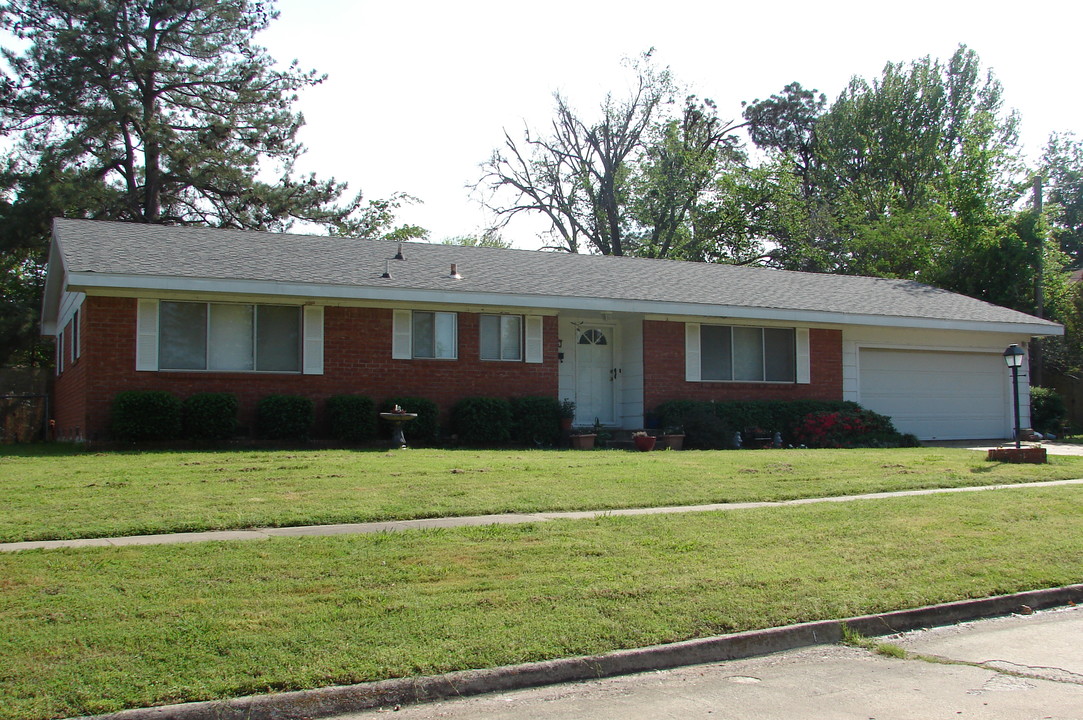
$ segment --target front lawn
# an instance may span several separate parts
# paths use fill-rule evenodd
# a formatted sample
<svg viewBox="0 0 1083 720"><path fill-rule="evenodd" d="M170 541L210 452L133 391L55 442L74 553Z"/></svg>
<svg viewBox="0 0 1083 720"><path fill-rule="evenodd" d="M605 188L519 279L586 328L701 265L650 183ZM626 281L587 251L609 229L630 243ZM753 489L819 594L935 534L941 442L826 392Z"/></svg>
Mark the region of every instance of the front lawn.
<svg viewBox="0 0 1083 720"><path fill-rule="evenodd" d="M416 675L594 653L718 634L1073 583L1083 581L1083 486L872 500L734 512L631 517L335 537L281 538L260 542L29 551L0 556L0 719L29 720L107 712L125 708ZM784 456L752 453L733 461L726 455L632 458L633 467L711 466L711 459L752 469L761 482L778 482L764 469ZM603 457L574 458L577 463L614 462ZM832 456L816 452L817 463Z"/></svg>
<svg viewBox="0 0 1083 720"><path fill-rule="evenodd" d="M963 449L921 448L889 450L783 450L698 452L405 450L388 452L343 450L89 453L57 446L0 448L0 542L261 527L343 523L491 513L579 510L789 499L923 488L971 486L1083 477L1083 458L1051 456L1049 465L1011 465L986 462L983 454Z"/></svg>

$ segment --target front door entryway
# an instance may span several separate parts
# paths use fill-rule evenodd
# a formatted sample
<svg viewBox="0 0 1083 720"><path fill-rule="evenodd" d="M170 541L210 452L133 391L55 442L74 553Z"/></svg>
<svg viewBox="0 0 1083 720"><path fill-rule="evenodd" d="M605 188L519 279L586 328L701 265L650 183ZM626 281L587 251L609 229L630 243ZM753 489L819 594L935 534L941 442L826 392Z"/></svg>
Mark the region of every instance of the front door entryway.
<svg viewBox="0 0 1083 720"><path fill-rule="evenodd" d="M597 421L605 425L615 424L615 401L618 370L615 366L615 329L611 326L585 324L576 328L575 350L576 372L576 411L575 424L580 425L592 425Z"/></svg>

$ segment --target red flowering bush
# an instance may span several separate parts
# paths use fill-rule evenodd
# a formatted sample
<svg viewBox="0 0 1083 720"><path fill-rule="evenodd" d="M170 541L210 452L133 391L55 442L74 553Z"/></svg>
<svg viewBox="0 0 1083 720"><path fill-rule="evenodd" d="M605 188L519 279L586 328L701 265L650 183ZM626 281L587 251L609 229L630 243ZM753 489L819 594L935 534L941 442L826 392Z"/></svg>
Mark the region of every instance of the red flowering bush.
<svg viewBox="0 0 1083 720"><path fill-rule="evenodd" d="M845 448L910 444L910 439L898 433L889 418L866 409L811 412L806 415L794 430L793 435L794 442L813 448Z"/></svg>

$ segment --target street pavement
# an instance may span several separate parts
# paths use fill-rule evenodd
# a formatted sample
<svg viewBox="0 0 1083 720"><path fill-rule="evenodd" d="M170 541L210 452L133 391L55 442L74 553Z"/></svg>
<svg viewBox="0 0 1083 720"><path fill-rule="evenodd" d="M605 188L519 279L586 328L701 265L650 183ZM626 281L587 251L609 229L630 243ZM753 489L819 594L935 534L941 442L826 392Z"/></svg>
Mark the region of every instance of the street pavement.
<svg viewBox="0 0 1083 720"><path fill-rule="evenodd" d="M1083 606L967 623L877 639L912 653L904 660L857 647L819 646L754 658L397 708L385 708L340 716L336 720L373 720L392 717L396 720L451 720L482 718L489 720L563 720L582 719L659 720L672 718L718 720L866 719L873 720L1083 720Z"/></svg>

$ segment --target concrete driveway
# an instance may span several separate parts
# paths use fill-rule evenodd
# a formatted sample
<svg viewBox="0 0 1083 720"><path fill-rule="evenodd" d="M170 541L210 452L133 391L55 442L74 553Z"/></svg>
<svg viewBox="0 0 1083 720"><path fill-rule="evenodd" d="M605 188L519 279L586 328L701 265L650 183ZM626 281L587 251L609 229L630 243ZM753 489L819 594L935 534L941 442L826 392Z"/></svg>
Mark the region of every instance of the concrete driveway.
<svg viewBox="0 0 1083 720"><path fill-rule="evenodd" d="M937 447L960 448L984 452L991 448L1014 446L1014 442L1009 440L962 440L960 441L930 441L921 443L926 447ZM1083 444L1071 443L1059 441L1048 441L1041 443L1023 442L1023 446L1038 446L1045 447L1048 455L1064 455L1083 456Z"/></svg>
<svg viewBox="0 0 1083 720"><path fill-rule="evenodd" d="M371 720L391 715L397 720L488 718L492 720L566 720L585 718L640 720L668 718L726 720L811 718L815 719L926 720L937 718L962 718L972 720L1080 720L1083 716L1083 606L1032 614L987 620L879 639L929 659L896 659L853 647L820 646L757 658L407 707L384 709L343 716L339 720Z"/></svg>

